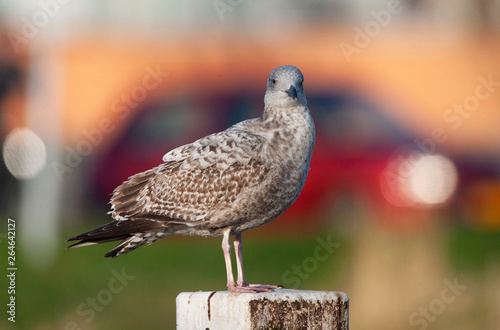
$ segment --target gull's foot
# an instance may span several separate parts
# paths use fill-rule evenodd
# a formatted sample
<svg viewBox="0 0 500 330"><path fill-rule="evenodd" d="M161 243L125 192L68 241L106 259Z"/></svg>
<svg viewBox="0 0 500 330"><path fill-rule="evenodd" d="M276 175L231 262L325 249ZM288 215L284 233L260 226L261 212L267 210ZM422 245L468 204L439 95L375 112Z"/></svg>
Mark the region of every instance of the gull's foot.
<svg viewBox="0 0 500 330"><path fill-rule="evenodd" d="M230 292L251 293L271 292L274 290L282 289L284 287L280 285L272 285L250 284L246 284L246 283L243 285L237 285L227 288Z"/></svg>

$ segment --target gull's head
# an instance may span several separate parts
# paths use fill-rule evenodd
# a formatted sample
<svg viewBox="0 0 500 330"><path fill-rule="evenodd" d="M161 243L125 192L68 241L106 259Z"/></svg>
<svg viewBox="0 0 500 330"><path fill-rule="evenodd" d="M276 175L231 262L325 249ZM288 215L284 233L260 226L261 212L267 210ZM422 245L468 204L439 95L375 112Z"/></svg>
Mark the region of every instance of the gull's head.
<svg viewBox="0 0 500 330"><path fill-rule="evenodd" d="M300 70L294 66L288 65L286 66L281 66L273 70L270 74L267 81L267 87L264 100L266 106L277 107L281 107L306 106L307 102L303 88L303 83L304 79Z"/></svg>

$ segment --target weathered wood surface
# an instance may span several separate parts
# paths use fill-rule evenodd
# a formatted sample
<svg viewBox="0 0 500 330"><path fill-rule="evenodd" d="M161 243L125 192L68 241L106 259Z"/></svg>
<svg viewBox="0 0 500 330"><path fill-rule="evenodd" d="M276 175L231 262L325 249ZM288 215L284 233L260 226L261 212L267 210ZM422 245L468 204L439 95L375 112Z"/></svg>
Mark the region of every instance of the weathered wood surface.
<svg viewBox="0 0 500 330"><path fill-rule="evenodd" d="M327 329L348 330L348 314L349 298L344 292L294 290L283 289L267 293L232 293L227 291L205 292L185 292L178 295L176 300L177 308L177 329L181 330L190 329L208 329L212 330L225 329Z"/></svg>

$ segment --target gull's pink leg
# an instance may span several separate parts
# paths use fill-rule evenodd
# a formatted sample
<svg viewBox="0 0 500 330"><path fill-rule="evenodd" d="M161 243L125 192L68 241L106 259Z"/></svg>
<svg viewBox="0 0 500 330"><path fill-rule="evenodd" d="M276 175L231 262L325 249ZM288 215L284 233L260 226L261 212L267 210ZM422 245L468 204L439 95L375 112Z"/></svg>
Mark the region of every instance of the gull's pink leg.
<svg viewBox="0 0 500 330"><path fill-rule="evenodd" d="M227 276L227 286L229 291L234 292L244 292L253 293L258 292L267 291L269 290L256 290L248 286L248 284L244 286L237 285L234 281L232 270L231 257L231 246L229 240L230 229L224 233L222 243L222 247L224 254Z"/></svg>
<svg viewBox="0 0 500 330"><path fill-rule="evenodd" d="M229 290L231 292L231 288L236 287L234 280L232 269L231 256L231 246L229 240L229 235L230 231L229 230L224 233L224 234L222 242L222 248L223 250L226 267L227 277L227 286Z"/></svg>
<svg viewBox="0 0 500 330"><path fill-rule="evenodd" d="M234 245L236 256L237 272L238 276L237 278L237 282L236 282L238 286L244 287L248 286L248 284L245 280L244 272L243 267L242 253L243 245L241 237L241 233L236 235L233 243Z"/></svg>
<svg viewBox="0 0 500 330"><path fill-rule="evenodd" d="M238 291L241 292L269 292L275 289L281 289L283 286L270 285L252 284L248 284L245 279L244 274L242 256L242 250L243 246L241 233L236 235L235 234L234 245L236 255L237 271L238 275L237 280L237 290L245 289L245 291Z"/></svg>

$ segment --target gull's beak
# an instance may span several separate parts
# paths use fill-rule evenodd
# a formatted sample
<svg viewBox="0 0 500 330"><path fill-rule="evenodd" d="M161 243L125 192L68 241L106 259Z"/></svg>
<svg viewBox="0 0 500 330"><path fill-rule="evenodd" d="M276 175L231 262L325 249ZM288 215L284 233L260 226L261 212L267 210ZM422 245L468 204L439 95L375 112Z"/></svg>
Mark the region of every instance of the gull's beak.
<svg viewBox="0 0 500 330"><path fill-rule="evenodd" d="M294 86L292 85L291 84L289 89L284 91L286 93L292 98L295 100L297 99L297 92Z"/></svg>

